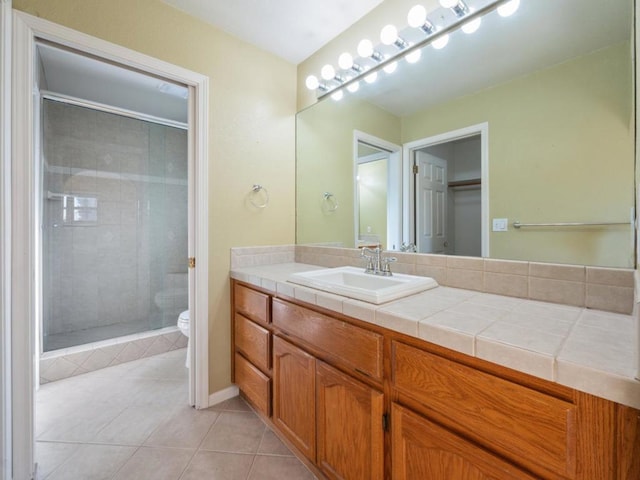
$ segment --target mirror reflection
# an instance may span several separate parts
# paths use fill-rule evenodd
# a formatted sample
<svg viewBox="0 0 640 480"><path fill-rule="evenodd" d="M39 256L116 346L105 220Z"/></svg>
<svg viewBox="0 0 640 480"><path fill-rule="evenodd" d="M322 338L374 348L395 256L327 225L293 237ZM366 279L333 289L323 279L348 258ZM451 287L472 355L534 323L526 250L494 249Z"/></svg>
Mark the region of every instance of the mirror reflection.
<svg viewBox="0 0 640 480"><path fill-rule="evenodd" d="M415 245L418 251L536 261L626 267L634 266L634 165L632 1L522 0L519 11L507 19L492 13L483 18L482 27L471 36L459 31L452 33L445 49L423 48L421 61L413 65L401 60L394 74L380 74L377 82L345 95L341 101L322 100L297 115L297 243L319 243L352 247L376 241L388 249L400 250ZM358 134L402 147L397 183L385 185L386 205L380 187L375 198L360 182L360 158L377 154L359 149ZM331 190L342 207L329 213L322 206L322 193ZM420 30L407 27L400 34L414 43ZM437 24L439 11L430 12L429 19ZM392 218L395 211L401 212L397 222ZM516 228L514 222L530 225Z"/></svg>

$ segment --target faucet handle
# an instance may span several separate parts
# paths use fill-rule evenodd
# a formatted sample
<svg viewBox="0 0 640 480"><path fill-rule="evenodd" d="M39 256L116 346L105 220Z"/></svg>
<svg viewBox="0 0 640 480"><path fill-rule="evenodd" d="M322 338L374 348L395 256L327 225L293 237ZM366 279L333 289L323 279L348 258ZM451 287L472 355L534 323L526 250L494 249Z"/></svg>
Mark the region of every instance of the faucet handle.
<svg viewBox="0 0 640 480"><path fill-rule="evenodd" d="M390 263L392 262L396 262L398 258L394 257L384 257L381 259L383 264L382 266L382 270L381 271L383 276L392 276L392 273L390 267Z"/></svg>
<svg viewBox="0 0 640 480"><path fill-rule="evenodd" d="M365 268L365 273L372 273L374 270L374 266L373 261L374 257L372 255L368 255L367 252L372 252L372 250L366 247L362 247L360 257L366 260L367 264Z"/></svg>

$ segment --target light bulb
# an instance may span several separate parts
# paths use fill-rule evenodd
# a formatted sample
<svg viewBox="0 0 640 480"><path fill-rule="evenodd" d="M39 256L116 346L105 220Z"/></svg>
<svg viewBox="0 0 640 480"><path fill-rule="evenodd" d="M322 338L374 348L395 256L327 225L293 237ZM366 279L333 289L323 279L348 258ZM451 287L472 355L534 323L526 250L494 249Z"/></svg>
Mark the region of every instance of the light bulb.
<svg viewBox="0 0 640 480"><path fill-rule="evenodd" d="M392 24L387 25L381 30L380 37L381 42L385 45L391 45L395 42L398 37L398 33L396 27Z"/></svg>
<svg viewBox="0 0 640 480"><path fill-rule="evenodd" d="M427 17L427 11L425 7L421 5L416 5L412 7L408 13L407 19L409 26L414 28L418 28L425 24Z"/></svg>
<svg viewBox="0 0 640 480"><path fill-rule="evenodd" d="M313 75L309 75L306 79L305 83L307 88L310 90L314 90L318 88L319 86L319 81L317 77Z"/></svg>
<svg viewBox="0 0 640 480"><path fill-rule="evenodd" d="M338 101L342 99L344 95L344 92L341 90L339 90L331 94L331 98L336 101Z"/></svg>
<svg viewBox="0 0 640 480"><path fill-rule="evenodd" d="M405 56L406 61L411 64L418 62L421 57L421 50L414 50L414 51L410 53Z"/></svg>
<svg viewBox="0 0 640 480"><path fill-rule="evenodd" d="M459 3L458 0L439 0L440 5L444 8L452 8L456 6Z"/></svg>
<svg viewBox="0 0 640 480"><path fill-rule="evenodd" d="M464 24L463 24L461 28L463 32L467 34L471 34L477 31L481 24L481 18L479 17L475 19Z"/></svg>
<svg viewBox="0 0 640 480"><path fill-rule="evenodd" d="M518 9L520 4L520 0L512 0L500 6L499 6L497 10L500 16L507 17L513 15Z"/></svg>
<svg viewBox="0 0 640 480"><path fill-rule="evenodd" d="M445 47L448 43L449 39L449 35L445 34L432 42L431 46L432 45L434 49L441 49Z"/></svg>
<svg viewBox="0 0 640 480"><path fill-rule="evenodd" d="M347 90L352 93L354 93L358 91L359 89L359 82L355 81L357 82L352 83L347 86Z"/></svg>
<svg viewBox="0 0 640 480"><path fill-rule="evenodd" d="M377 77L377 72L373 72L364 77L365 82L369 84L370 84L376 81Z"/></svg>
<svg viewBox="0 0 640 480"><path fill-rule="evenodd" d="M346 70L350 69L353 65L354 64L352 55L347 52L345 52L340 55L338 60L338 64L341 69Z"/></svg>
<svg viewBox="0 0 640 480"><path fill-rule="evenodd" d="M326 65L321 68L321 74L322 78L326 80L330 80L334 78L335 76L335 70L333 66L329 64Z"/></svg>
<svg viewBox="0 0 640 480"><path fill-rule="evenodd" d="M358 45L357 50L359 56L364 58L369 57L373 54L373 45L371 41L367 39L362 39Z"/></svg>
<svg viewBox="0 0 640 480"><path fill-rule="evenodd" d="M396 72L395 71L397 67L397 62L394 61L386 65L383 69L386 73L390 74L394 72Z"/></svg>

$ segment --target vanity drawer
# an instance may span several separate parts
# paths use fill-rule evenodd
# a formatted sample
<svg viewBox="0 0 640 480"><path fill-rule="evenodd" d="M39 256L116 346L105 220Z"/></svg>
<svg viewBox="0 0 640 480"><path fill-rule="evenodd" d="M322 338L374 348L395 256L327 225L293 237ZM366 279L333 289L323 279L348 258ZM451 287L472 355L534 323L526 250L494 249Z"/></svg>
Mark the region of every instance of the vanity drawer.
<svg viewBox="0 0 640 480"><path fill-rule="evenodd" d="M241 355L237 353L235 355L235 381L238 387L255 408L268 417L271 415L271 379L264 374Z"/></svg>
<svg viewBox="0 0 640 480"><path fill-rule="evenodd" d="M241 313L252 320L264 324L270 323L270 296L254 290L234 282L234 300L235 310Z"/></svg>
<svg viewBox="0 0 640 480"><path fill-rule="evenodd" d="M234 335L236 349L242 352L244 356L265 373L269 372L271 368L270 332L247 318L240 314L236 313L234 317L235 330Z"/></svg>
<svg viewBox="0 0 640 480"><path fill-rule="evenodd" d="M576 471L575 453L576 449L575 405L565 401L401 343L392 342L392 384L399 393L424 405L434 418L469 437L516 461L534 465L526 465L533 470L542 471L546 470L573 479Z"/></svg>
<svg viewBox="0 0 640 480"><path fill-rule="evenodd" d="M330 356L353 370L377 380L382 380L383 336L378 334L326 315L277 299L273 299L273 324L282 330L284 335L295 337L307 343L312 347L322 350Z"/></svg>

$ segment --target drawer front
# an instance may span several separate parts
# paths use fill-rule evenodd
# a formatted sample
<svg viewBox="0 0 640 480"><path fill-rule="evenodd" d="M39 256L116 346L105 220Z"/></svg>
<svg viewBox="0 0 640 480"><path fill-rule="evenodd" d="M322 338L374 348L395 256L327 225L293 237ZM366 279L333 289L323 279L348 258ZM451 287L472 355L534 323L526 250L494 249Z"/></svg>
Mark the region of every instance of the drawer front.
<svg viewBox="0 0 640 480"><path fill-rule="evenodd" d="M279 328L286 334L293 336L323 351L353 370L378 380L382 380L383 337L378 334L342 321L278 299L273 299L273 324Z"/></svg>
<svg viewBox="0 0 640 480"><path fill-rule="evenodd" d="M576 437L575 426L575 406L570 403L426 352L398 342L393 342L392 353L392 382L397 391L433 410L436 417L443 419L455 429L538 472L548 471L574 479L576 468L575 463Z"/></svg>
<svg viewBox="0 0 640 480"><path fill-rule="evenodd" d="M264 293L258 292L242 285L234 283L234 296L235 310L241 313L252 320L262 324L266 324L270 323L270 297Z"/></svg>
<svg viewBox="0 0 640 480"><path fill-rule="evenodd" d="M241 355L237 353L235 355L235 380L238 387L256 408L268 418L271 414L271 379L264 374Z"/></svg>
<svg viewBox="0 0 640 480"><path fill-rule="evenodd" d="M234 317L235 330L234 334L236 348L242 352L247 359L264 372L268 373L271 368L270 332L266 329L253 322L242 315L236 313Z"/></svg>
<svg viewBox="0 0 640 480"><path fill-rule="evenodd" d="M533 476L497 457L417 414L393 402L391 407L392 415L391 419L392 451L391 462L393 470L392 477L395 480L450 480L455 479L534 480Z"/></svg>

